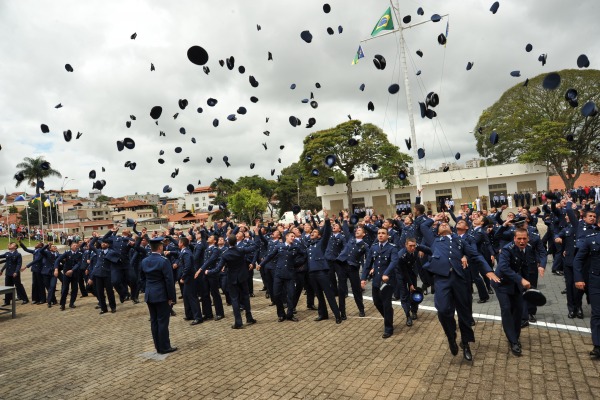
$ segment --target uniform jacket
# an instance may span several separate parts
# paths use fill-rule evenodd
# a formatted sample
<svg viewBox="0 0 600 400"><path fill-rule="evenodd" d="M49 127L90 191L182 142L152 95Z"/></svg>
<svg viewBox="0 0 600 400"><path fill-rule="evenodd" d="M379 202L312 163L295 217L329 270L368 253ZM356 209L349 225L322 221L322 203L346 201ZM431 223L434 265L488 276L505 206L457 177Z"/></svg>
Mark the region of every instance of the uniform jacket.
<svg viewBox="0 0 600 400"><path fill-rule="evenodd" d="M11 276L16 273L19 274L22 266L22 257L20 253L16 250L12 252L10 251L0 255L0 259L5 259L5 264L2 268L2 272L6 270L6 276Z"/></svg>
<svg viewBox="0 0 600 400"><path fill-rule="evenodd" d="M245 246L234 246L227 248L222 252L221 257L217 265L217 269L220 270L224 267L228 280L229 284L235 284L247 281L249 268L246 259L247 256L257 249L255 243L250 243Z"/></svg>
<svg viewBox="0 0 600 400"><path fill-rule="evenodd" d="M157 253L152 253L142 261L141 268L141 277L146 280L145 293L145 301L149 303L154 303L165 302L169 300L175 301L176 297L171 263L164 257Z"/></svg>
<svg viewBox="0 0 600 400"><path fill-rule="evenodd" d="M275 275L282 279L295 279L296 268L302 266L306 261L306 251L302 245L298 242L295 242L289 245L287 243L281 242L273 248L269 254L268 253L263 262L267 263L274 258L275 262Z"/></svg>
<svg viewBox="0 0 600 400"><path fill-rule="evenodd" d="M365 265L363 269L361 279L366 280L372 270L373 271L372 275L373 281L372 285L376 288L380 287L382 283L382 276L385 275L389 277L388 284L395 285L395 271L398 265L398 249L394 244L387 242L382 244L378 242L373 244L368 250Z"/></svg>

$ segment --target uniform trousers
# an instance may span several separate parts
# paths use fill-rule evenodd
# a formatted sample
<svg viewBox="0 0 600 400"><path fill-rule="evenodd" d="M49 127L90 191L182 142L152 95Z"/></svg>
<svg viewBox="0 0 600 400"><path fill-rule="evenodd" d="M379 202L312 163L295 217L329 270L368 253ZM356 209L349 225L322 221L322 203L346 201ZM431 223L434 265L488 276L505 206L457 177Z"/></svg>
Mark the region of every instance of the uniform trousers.
<svg viewBox="0 0 600 400"><path fill-rule="evenodd" d="M277 272L275 274L273 287L274 297L274 301L276 305L278 317L285 317L289 319L293 318L295 289L295 279L281 277ZM284 292L285 292L287 307L287 314L284 309Z"/></svg>
<svg viewBox="0 0 600 400"><path fill-rule="evenodd" d="M151 330L155 348L159 352L163 352L171 348L169 336L169 324L171 308L166 300L162 302L152 303L147 303L150 315Z"/></svg>
<svg viewBox="0 0 600 400"><path fill-rule="evenodd" d="M245 312L247 321L252 320L253 318L251 313L251 309L249 293L247 284L247 280L242 280L244 281L233 283L228 280L228 288L236 326L242 326L242 321L240 309L240 305L243 305Z"/></svg>
<svg viewBox="0 0 600 400"><path fill-rule="evenodd" d="M382 289L374 286L372 287L373 303L384 319L384 333L393 334L393 316L392 299L392 295L394 291L394 287L390 284L388 284Z"/></svg>
<svg viewBox="0 0 600 400"><path fill-rule="evenodd" d="M116 302L113 288L110 276L104 277L94 277L96 296L100 304L101 311L108 311L106 300L108 297L108 305L112 311L116 309ZM106 297L104 296L106 291Z"/></svg>
<svg viewBox="0 0 600 400"><path fill-rule="evenodd" d="M455 310L458 315L459 327L462 343L474 342L474 333L471 327L471 322L473 318L471 309L470 283L453 270L450 271L449 276L435 275L434 282L435 287L434 302L436 308L438 312L438 318L448 339L453 341L456 340L456 321L454 317Z"/></svg>
<svg viewBox="0 0 600 400"><path fill-rule="evenodd" d="M26 293L25 289L21 282L20 272L16 272L16 278L11 275L5 274L5 286L15 286L17 294L17 298L18 298L24 301L28 301L28 297ZM13 301L17 300L12 298L13 297L12 292L5 294L5 298L4 302L7 304Z"/></svg>
<svg viewBox="0 0 600 400"><path fill-rule="evenodd" d="M348 294L348 279L350 280L353 296L356 304L359 311L364 311L364 307L358 266L354 266L344 263L336 262L336 272L338 280L339 308L341 313L346 313L346 298Z"/></svg>
<svg viewBox="0 0 600 400"><path fill-rule="evenodd" d="M77 271L74 271L70 277L63 273L63 279L61 289L60 305L65 307L68 293L71 292L69 305L74 305L78 292Z"/></svg>
<svg viewBox="0 0 600 400"><path fill-rule="evenodd" d="M496 296L500 305L502 323L503 329L508 340L512 345L519 341L521 329L521 318L524 306L524 301L521 293L516 284L512 283L511 284L513 286L512 290L508 289L503 286L496 287Z"/></svg>
<svg viewBox="0 0 600 400"><path fill-rule="evenodd" d="M318 300L318 312L320 317L324 318L328 318L327 306L324 299L327 299L329 306L334 314L336 319L341 318L340 312L337 304L335 298L331 284L329 273L327 270L309 271L309 276L311 284L312 285L316 296Z"/></svg>
<svg viewBox="0 0 600 400"><path fill-rule="evenodd" d="M197 289L197 285L193 279L188 279L188 281L183 284L183 289L182 293L184 306L185 318L192 320L198 320L203 321L199 303Z"/></svg>

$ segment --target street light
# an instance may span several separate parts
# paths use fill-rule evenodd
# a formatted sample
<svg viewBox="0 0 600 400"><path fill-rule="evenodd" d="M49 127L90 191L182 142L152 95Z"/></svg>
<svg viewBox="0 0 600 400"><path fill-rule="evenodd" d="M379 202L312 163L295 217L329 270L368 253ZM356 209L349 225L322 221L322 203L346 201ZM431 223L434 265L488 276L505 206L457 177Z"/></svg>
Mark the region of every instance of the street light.
<svg viewBox="0 0 600 400"><path fill-rule="evenodd" d="M64 234L65 232L64 211L64 198L63 194L64 188L68 183L75 180L76 179L69 179L68 177L64 177L63 183L62 183L60 192L61 194L61 204L62 224L62 228Z"/></svg>

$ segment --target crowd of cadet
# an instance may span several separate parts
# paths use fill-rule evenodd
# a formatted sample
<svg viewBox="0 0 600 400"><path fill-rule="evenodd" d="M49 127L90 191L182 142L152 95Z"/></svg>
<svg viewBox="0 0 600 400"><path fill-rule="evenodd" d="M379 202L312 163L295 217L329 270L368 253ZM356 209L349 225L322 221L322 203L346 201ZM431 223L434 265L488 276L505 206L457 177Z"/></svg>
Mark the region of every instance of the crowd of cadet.
<svg viewBox="0 0 600 400"><path fill-rule="evenodd" d="M99 313L117 312L116 292L120 302L140 303L139 295L143 292L150 312L152 332L157 353L167 353L178 349L170 344L168 331L169 317L177 315L172 306L182 299L185 319L195 326L209 319L219 321L226 317L223 301L232 307L234 329L243 329L242 311L247 325L257 323L252 315L250 298L255 296L255 271L259 272L264 294L270 300L278 321L298 322L297 308L303 293L307 309L316 311L315 321L327 320L332 313L336 324L341 324L355 308L348 303L349 281L358 317L365 317L363 293L370 281L373 302L384 321L382 338L387 339L394 334L394 311L391 300L400 300L407 327L412 326L418 318L418 294L433 294L438 316L453 355L459 352L456 313L463 357L469 361L474 358L468 343L474 342L473 293L477 293L477 303L486 303L495 293L500 306L503 328L510 349L517 357L523 353L520 338L521 329L536 321L537 306L523 298L524 291L537 288L538 278L544 276L548 254L552 254L552 274L564 275L567 318L584 318L583 297L591 304L592 356L600 359L600 228L596 220L600 207L583 199L579 204L549 191L542 207L523 206L501 218L505 207L488 211L467 210L455 215L450 209L430 216L418 199L414 208L399 211L393 219L374 213L350 214L344 211L331 218L325 210L323 221L316 215L298 216L293 224L262 224L258 219L254 226L222 220L210 226L200 223L186 230L151 231L116 227L103 234L94 232L93 236L72 244L62 255L53 244L39 242L32 251L19 242L24 250L34 255L32 261L24 267L16 243L10 243L8 252L0 256L6 285L16 287L17 299L8 294L4 304L19 300L26 305L29 299L20 279L21 270L32 268L32 304L59 305L60 309L74 308L79 289L84 297L91 293L97 297ZM542 238L536 227L543 222L548 227ZM60 300L55 295L59 280L61 284Z"/></svg>

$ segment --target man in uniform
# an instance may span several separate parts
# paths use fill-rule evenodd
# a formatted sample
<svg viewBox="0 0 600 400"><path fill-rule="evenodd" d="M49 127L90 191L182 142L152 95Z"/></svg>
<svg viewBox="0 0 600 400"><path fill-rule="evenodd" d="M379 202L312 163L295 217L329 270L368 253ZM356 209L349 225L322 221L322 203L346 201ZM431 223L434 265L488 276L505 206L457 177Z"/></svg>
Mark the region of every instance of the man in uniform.
<svg viewBox="0 0 600 400"><path fill-rule="evenodd" d="M207 241L208 246L203 253L203 261L200 267L196 272L194 278L197 279L203 274L207 289L206 295L202 297L202 308L205 315L212 315L211 304L211 296L212 298L212 304L214 307L214 320L218 321L224 318L224 310L219 288L219 275L217 274L208 275L207 270L213 269L216 265L219 259L221 253L216 245L218 239L215 234L208 236Z"/></svg>
<svg viewBox="0 0 600 400"><path fill-rule="evenodd" d="M96 232L93 232L93 238L89 244L89 251L94 253L96 257L90 257L91 262L95 262L91 267L91 272L88 277L88 283L94 285L97 298L99 302L101 315L108 312L108 308L106 302L106 298L108 298L108 305L112 313L116 313L116 304L114 292L112 284L111 273L111 268L114 268L121 255L109 248L109 244L103 240L100 250L96 246L98 237Z"/></svg>
<svg viewBox="0 0 600 400"><path fill-rule="evenodd" d="M169 324L171 304L174 302L176 297L171 263L166 258L162 256L163 246L163 237L157 237L149 240L152 253L142 261L141 270L141 274L146 281L145 294L145 298L150 314L151 330L156 351L160 354L170 353L176 351L177 347L171 346L169 335Z"/></svg>
<svg viewBox="0 0 600 400"><path fill-rule="evenodd" d="M468 265L467 256L474 265L470 266L480 268L492 280L498 282L498 278L493 272L482 256L455 234L453 234L447 222L441 222L438 228L438 235L437 239L429 238L433 243L431 247L432 255L430 261L423 267L435 275L435 294L434 300L435 306L438 311L438 318L448 339L449 345L452 355L457 355L459 350L456 340L456 321L454 317L455 310L458 315L460 333L464 359L471 361L473 357L468 343L475 341L473 330L471 326L472 316L470 289L471 279L470 272L466 269ZM446 217L442 214L438 214L435 218L436 221L441 221ZM427 235L433 236L432 231L427 231Z"/></svg>
<svg viewBox="0 0 600 400"><path fill-rule="evenodd" d="M353 296L359 312L359 317L365 317L364 306L359 272L364 263L365 257L369 247L363 239L365 236L365 230L361 226L355 229L354 238L349 238L344 248L336 260L339 262L339 275L338 273L339 306L342 320L347 319L346 314L345 299L348 294L348 287L347 282L349 278L350 280ZM344 229L346 232L347 222L344 221ZM349 230L347 236L351 236Z"/></svg>
<svg viewBox="0 0 600 400"><path fill-rule="evenodd" d="M5 284L7 286L16 286L17 297L21 299L23 304L27 304L29 301L24 287L21 282L20 274L22 265L22 256L17 250L17 243L11 242L8 247L9 251L1 255L0 254L0 259L4 259L7 261L0 271L0 277L6 269ZM8 306L11 301L16 301L13 297L12 293L8 293L5 295L4 306Z"/></svg>
<svg viewBox="0 0 600 400"><path fill-rule="evenodd" d="M185 315L184 320L190 320L192 321L190 325L197 325L203 322L202 316L198 299L197 285L194 278L195 272L192 258L192 254L189 248L189 240L184 237L180 237L178 242L179 252L179 256L177 262L177 268L180 272L179 278L180 282L183 286L183 291L182 291Z"/></svg>
<svg viewBox="0 0 600 400"><path fill-rule="evenodd" d="M78 291L78 271L81 265L82 254L80 250L80 246L77 242L73 241L71 245L71 249L62 254L56 259L54 267L54 276L58 277L59 273L59 269L62 273L63 279L61 289L60 308L61 312L65 310L67 296L69 292L69 287L71 292L69 308L76 308L75 303Z"/></svg>
<svg viewBox="0 0 600 400"><path fill-rule="evenodd" d="M361 280L361 286L363 290L366 285L366 280L369 275L373 276L372 287L373 302L384 319L384 331L382 338L389 338L393 333L393 319L392 296L396 282L395 275L395 270L398 264L398 248L393 244L388 242L389 237L388 230L384 228L380 228L378 232L378 243L373 244L367 253L367 258L363 270Z"/></svg>

